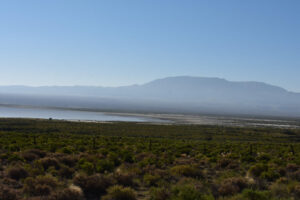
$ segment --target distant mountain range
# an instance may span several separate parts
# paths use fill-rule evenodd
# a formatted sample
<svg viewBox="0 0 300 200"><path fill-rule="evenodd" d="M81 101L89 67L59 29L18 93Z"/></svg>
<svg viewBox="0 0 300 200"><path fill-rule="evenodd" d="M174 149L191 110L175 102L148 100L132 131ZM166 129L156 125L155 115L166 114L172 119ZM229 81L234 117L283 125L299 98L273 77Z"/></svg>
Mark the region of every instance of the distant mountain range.
<svg viewBox="0 0 300 200"><path fill-rule="evenodd" d="M180 76L182 77L171 77L160 79L141 85L137 85L117 87L74 86L49 86L39 87L17 86L0 86L0 104L22 105L56 107L73 108L134 112L162 112L179 113L210 114L224 114L265 115L295 117L300 117L300 94L287 91L279 87L260 82L233 82L218 78L208 78Z"/></svg>

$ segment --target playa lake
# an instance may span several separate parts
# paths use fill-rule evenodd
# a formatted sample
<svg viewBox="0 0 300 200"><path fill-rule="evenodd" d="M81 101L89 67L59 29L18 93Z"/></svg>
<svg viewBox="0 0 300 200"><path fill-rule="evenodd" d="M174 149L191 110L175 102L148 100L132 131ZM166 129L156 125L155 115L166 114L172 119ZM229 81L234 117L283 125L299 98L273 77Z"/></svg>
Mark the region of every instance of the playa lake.
<svg viewBox="0 0 300 200"><path fill-rule="evenodd" d="M76 121L99 122L138 122L149 123L172 124L182 124L205 125L235 126L265 127L298 128L300 127L300 123L299 119L276 118L248 117L229 116L209 115L199 115L177 114L133 113L104 112L100 111L59 108L52 108L34 107L24 106L2 105L0 108L0 118L18 118L51 119Z"/></svg>

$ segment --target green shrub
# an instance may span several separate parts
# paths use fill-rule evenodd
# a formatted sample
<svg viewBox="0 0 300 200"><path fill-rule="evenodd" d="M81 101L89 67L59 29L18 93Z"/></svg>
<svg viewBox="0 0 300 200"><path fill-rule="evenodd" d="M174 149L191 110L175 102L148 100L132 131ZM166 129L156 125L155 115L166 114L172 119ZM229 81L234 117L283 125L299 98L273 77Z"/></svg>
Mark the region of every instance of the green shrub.
<svg viewBox="0 0 300 200"><path fill-rule="evenodd" d="M24 158L19 156L18 154L14 153L12 155L11 153L8 157L8 161L10 162L19 161L23 162L24 160Z"/></svg>
<svg viewBox="0 0 300 200"><path fill-rule="evenodd" d="M257 158L257 160L258 160L262 162L267 163L269 161L270 161L271 158L269 154L265 153L261 153Z"/></svg>
<svg viewBox="0 0 300 200"><path fill-rule="evenodd" d="M114 166L118 166L122 163L121 162L119 158L119 155L113 152L110 152L107 157L109 161L110 160L112 163L113 161Z"/></svg>
<svg viewBox="0 0 300 200"><path fill-rule="evenodd" d="M203 174L201 170L197 168L190 165L177 165L179 166L175 166L171 168L171 173L175 175L179 175L188 177L199 178L203 177Z"/></svg>
<svg viewBox="0 0 300 200"><path fill-rule="evenodd" d="M128 152L130 151L126 151L122 153L122 156L124 161L129 163L133 163L134 161L134 159L132 153Z"/></svg>
<svg viewBox="0 0 300 200"><path fill-rule="evenodd" d="M249 171L250 174L255 177L259 177L262 173L267 171L268 170L268 166L265 164L263 164L259 163L255 165L250 168Z"/></svg>
<svg viewBox="0 0 300 200"><path fill-rule="evenodd" d="M61 151L62 153L67 154L71 154L75 151L74 150L73 148L68 146L69 147L64 147Z"/></svg>
<svg viewBox="0 0 300 200"><path fill-rule="evenodd" d="M151 188L150 193L150 200L167 200L171 198L171 191L168 189L164 187L160 187L162 188Z"/></svg>
<svg viewBox="0 0 300 200"><path fill-rule="evenodd" d="M162 177L161 177L157 175L145 174L143 178L143 182L148 186L157 186L157 182L160 180L161 180Z"/></svg>
<svg viewBox="0 0 300 200"><path fill-rule="evenodd" d="M245 189L242 193L243 199L248 200L269 200L270 198L269 194L267 193L269 192L263 191L257 191L249 189Z"/></svg>
<svg viewBox="0 0 300 200"><path fill-rule="evenodd" d="M242 162L251 163L256 161L254 156L253 156L249 154L245 154L241 156L241 160Z"/></svg>
<svg viewBox="0 0 300 200"><path fill-rule="evenodd" d="M128 187L118 186L120 185L116 185L111 187L107 189L107 195L106 195L101 199L106 200L135 200L137 199L136 194L134 190Z"/></svg>
<svg viewBox="0 0 300 200"><path fill-rule="evenodd" d="M44 175L45 170L44 169L42 165L39 161L40 160L36 160L32 163L34 164L29 164L24 166L30 175L31 176L35 177L37 176Z"/></svg>
<svg viewBox="0 0 300 200"><path fill-rule="evenodd" d="M270 191L272 195L274 198L283 199L288 197L289 196L289 192L288 187L286 184L280 183L273 183L270 187Z"/></svg>
<svg viewBox="0 0 300 200"><path fill-rule="evenodd" d="M172 189L172 200L204 200L206 199L204 195L194 187L190 185L184 185L182 186L177 186Z"/></svg>
<svg viewBox="0 0 300 200"><path fill-rule="evenodd" d="M89 175L92 175L94 172L94 167L93 163L86 161L84 162L81 164L80 164L79 168L83 170L83 171Z"/></svg>
<svg viewBox="0 0 300 200"><path fill-rule="evenodd" d="M102 173L107 172L111 172L113 171L115 167L113 162L109 160L106 160L102 159L104 160L99 160L96 165L96 168L97 172Z"/></svg>
<svg viewBox="0 0 300 200"><path fill-rule="evenodd" d="M261 173L260 178L265 179L269 181L273 181L277 180L280 176L280 175L276 170L272 168L271 170L269 167L268 171L265 171Z"/></svg>

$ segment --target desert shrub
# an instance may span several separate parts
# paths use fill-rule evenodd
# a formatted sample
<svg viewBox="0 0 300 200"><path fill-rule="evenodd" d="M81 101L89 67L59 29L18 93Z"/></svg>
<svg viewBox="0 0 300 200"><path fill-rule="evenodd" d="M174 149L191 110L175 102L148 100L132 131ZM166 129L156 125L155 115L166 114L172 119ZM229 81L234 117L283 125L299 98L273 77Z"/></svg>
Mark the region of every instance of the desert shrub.
<svg viewBox="0 0 300 200"><path fill-rule="evenodd" d="M93 197L98 197L105 193L107 188L111 186L113 182L110 178L103 176L104 175L94 174L96 175L89 176L81 175L75 176L74 181L73 179L74 184L82 188L83 191L86 197L95 196Z"/></svg>
<svg viewBox="0 0 300 200"><path fill-rule="evenodd" d="M47 185L43 185L37 184L39 185L35 185L34 188L34 193L31 193L35 196L49 196L51 194L52 190L53 189L49 186Z"/></svg>
<svg viewBox="0 0 300 200"><path fill-rule="evenodd" d="M270 185L270 184L267 180L259 178L257 178L253 181L252 179L251 182L251 186L253 189L260 190L268 190L268 189Z"/></svg>
<svg viewBox="0 0 300 200"><path fill-rule="evenodd" d="M248 184L247 183L246 179L242 178L228 178L230 179L225 179L221 184L218 190L219 194L223 196L233 195L238 193L242 191L243 189L247 187Z"/></svg>
<svg viewBox="0 0 300 200"><path fill-rule="evenodd" d="M8 169L7 173L8 177L15 180L19 180L27 177L28 176L28 172L22 167L19 167L15 166L17 167L12 167Z"/></svg>
<svg viewBox="0 0 300 200"><path fill-rule="evenodd" d="M299 185L295 186L295 187L293 191L295 199L300 199L300 185Z"/></svg>
<svg viewBox="0 0 300 200"><path fill-rule="evenodd" d="M293 179L298 180L296 181L300 181L300 169L296 171L290 173L290 177Z"/></svg>
<svg viewBox="0 0 300 200"><path fill-rule="evenodd" d="M59 176L63 178L71 179L72 178L74 173L75 173L75 170L72 168L65 166L63 166L59 169L58 174Z"/></svg>
<svg viewBox="0 0 300 200"><path fill-rule="evenodd" d="M287 185L282 183L273 183L270 187L270 189L269 187L271 193L274 198L283 199L288 197L289 195L289 191Z"/></svg>
<svg viewBox="0 0 300 200"><path fill-rule="evenodd" d="M118 185L127 186L134 186L135 184L134 179L134 175L129 173L117 173L113 175L115 176L114 177L118 184Z"/></svg>
<svg viewBox="0 0 300 200"><path fill-rule="evenodd" d="M297 171L299 168L299 166L298 165L293 163L289 163L288 165L287 163L286 170L286 171L290 173L293 172Z"/></svg>
<svg viewBox="0 0 300 200"><path fill-rule="evenodd" d="M1 186L0 189L0 199L3 200L18 200L19 198L17 196L15 191L11 189Z"/></svg>
<svg viewBox="0 0 300 200"><path fill-rule="evenodd" d="M199 178L203 177L203 174L201 170L195 167L188 165L177 165L179 166L175 166L171 168L171 173L177 175L185 176L188 177Z"/></svg>
<svg viewBox="0 0 300 200"><path fill-rule="evenodd" d="M56 188L58 186L58 182L54 177L50 176L40 176L35 179L37 184L45 185L49 185L52 188Z"/></svg>
<svg viewBox="0 0 300 200"><path fill-rule="evenodd" d="M31 162L37 159L39 159L39 156L33 153L29 152L24 152L23 154L22 152L22 157L27 161Z"/></svg>
<svg viewBox="0 0 300 200"><path fill-rule="evenodd" d="M52 166L48 168L46 172L46 173L51 175L55 177L59 176L58 175L58 170L54 169L56 168Z"/></svg>
<svg viewBox="0 0 300 200"><path fill-rule="evenodd" d="M257 177L258 177L264 172L268 170L268 166L264 164L259 163L255 165L251 167L250 166L249 172L252 176Z"/></svg>
<svg viewBox="0 0 300 200"><path fill-rule="evenodd" d="M46 152L43 151L39 149L31 149L24 152L25 153L34 154L35 155L39 158L42 158L46 156Z"/></svg>
<svg viewBox="0 0 300 200"><path fill-rule="evenodd" d="M123 153L122 151L122 157L125 162L132 163L134 162L134 159L132 153L128 151L124 151Z"/></svg>
<svg viewBox="0 0 300 200"><path fill-rule="evenodd" d="M106 200L135 200L137 199L136 194L134 190L128 187L118 186L120 185L116 185L111 187L107 189L107 195L106 195L101 199Z"/></svg>
<svg viewBox="0 0 300 200"><path fill-rule="evenodd" d="M114 153L115 152L110 152L107 157L108 157L109 160L114 163L114 166L118 166L122 163L121 162L119 158L118 154Z"/></svg>
<svg viewBox="0 0 300 200"><path fill-rule="evenodd" d="M135 154L135 158L136 162L140 162L144 160L146 160L150 158L154 158L156 156L154 154L147 152L142 152L140 153L136 155Z"/></svg>
<svg viewBox="0 0 300 200"><path fill-rule="evenodd" d="M300 144L296 137L300 132L295 129L295 137L282 137L282 129L272 128L242 128L186 125L173 126L127 123L76 123L70 122L41 120L37 121L15 119L10 122L2 119L0 125L0 191L5 187L10 191L1 194L0 199L10 199L9 194L14 193L18 199L39 200L76 199L80 197L91 200L98 199L107 194L108 188L114 185L135 188L139 191L139 197L155 200L198 199L210 199L209 193L213 194L216 199L259 199L300 199L299 191L300 171L300 159L298 155ZM8 173L10 166L17 167L22 166L28 173L28 177L11 179ZM81 196L70 190L66 186L72 183L71 177L82 191ZM242 181L228 180L228 177L244 176L249 168L246 179L250 185L245 185ZM52 173L54 182L41 178ZM33 134L38 138L37 145L32 144ZM212 141L205 141L208 134L212 138ZM74 175L80 173L86 174L80 178ZM92 139L98 137L94 146ZM286 144L293 142L292 148ZM96 172L106 173L99 175L95 175ZM54 177L58 177L61 182L56 181ZM106 198L113 198L109 194ZM237 170L226 170L235 168ZM256 152L266 152L261 154Z"/></svg>
<svg viewBox="0 0 300 200"><path fill-rule="evenodd" d="M86 161L81 161L80 165L79 163L79 168L83 170L83 171L89 175L92 175L94 172L94 167L93 163Z"/></svg>
<svg viewBox="0 0 300 200"><path fill-rule="evenodd" d="M24 166L30 175L30 176L35 177L40 175L44 175L45 170L44 169L44 168L39 160L35 160L32 164L28 165L30 164Z"/></svg>
<svg viewBox="0 0 300 200"><path fill-rule="evenodd" d="M245 189L242 193L242 195L243 199L250 200L266 200L270 199L270 197L268 193L269 192L263 191L257 191L250 189Z"/></svg>
<svg viewBox="0 0 300 200"><path fill-rule="evenodd" d="M49 146L49 151L53 153L56 152L56 151L59 147L59 145L54 143L50 143Z"/></svg>
<svg viewBox="0 0 300 200"><path fill-rule="evenodd" d="M96 166L97 172L101 173L108 172L112 172L114 170L114 166L115 168L114 162L111 161L107 159L103 159L98 161Z"/></svg>
<svg viewBox="0 0 300 200"><path fill-rule="evenodd" d="M41 158L45 157L46 156L46 152L42 150L38 149L32 149L28 151L37 155Z"/></svg>
<svg viewBox="0 0 300 200"><path fill-rule="evenodd" d="M11 144L10 146L9 144L9 149L11 152L15 152L20 151L20 147L19 146L15 144Z"/></svg>
<svg viewBox="0 0 300 200"><path fill-rule="evenodd" d="M80 188L76 189L77 188L69 187L71 188L66 188L51 196L53 197L50 197L50 200L82 200L84 199L82 191L81 192Z"/></svg>
<svg viewBox="0 0 300 200"><path fill-rule="evenodd" d="M72 154L74 152L74 148L73 148L69 146L67 147L63 147L61 150L62 153L68 154Z"/></svg>
<svg viewBox="0 0 300 200"><path fill-rule="evenodd" d="M256 161L254 157L255 156L253 156L249 154L243 154L241 157L241 161L244 162L248 163L252 163Z"/></svg>
<svg viewBox="0 0 300 200"><path fill-rule="evenodd" d="M69 166L70 167L75 167L77 161L78 161L76 157L69 155L65 155L67 156L63 156L59 158L59 161L65 165Z"/></svg>
<svg viewBox="0 0 300 200"><path fill-rule="evenodd" d="M221 158L223 159L218 160L217 165L218 168L225 168L233 161L227 158Z"/></svg>
<svg viewBox="0 0 300 200"><path fill-rule="evenodd" d="M269 168L268 171L265 171L261 173L260 178L265 179L269 181L274 181L280 177L279 171L278 173L275 169L271 168Z"/></svg>
<svg viewBox="0 0 300 200"><path fill-rule="evenodd" d="M286 169L283 167L279 167L278 170L278 174L279 172L280 176L285 176L287 173Z"/></svg>
<svg viewBox="0 0 300 200"><path fill-rule="evenodd" d="M52 191L58 186L58 182L53 177L49 176L40 176L35 179L31 177L25 179L23 190L26 193L32 196L46 196L50 195L51 191Z"/></svg>
<svg viewBox="0 0 300 200"><path fill-rule="evenodd" d="M24 160L24 158L15 153L9 155L7 160L10 162L10 163L15 161L15 162L19 161L23 162Z"/></svg>
<svg viewBox="0 0 300 200"><path fill-rule="evenodd" d="M225 196L237 194L239 191L240 193L240 190L238 186L234 184L226 185L227 184L223 184L219 187L218 191L220 195Z"/></svg>
<svg viewBox="0 0 300 200"><path fill-rule="evenodd" d="M6 178L1 179L2 184L10 188L17 189L23 188L22 187L22 183L20 181L13 179L5 177ZM0 186L1 188L1 184Z"/></svg>
<svg viewBox="0 0 300 200"><path fill-rule="evenodd" d="M177 186L172 189L172 200L204 200L207 198L204 195L193 186L189 185L184 185L182 186Z"/></svg>
<svg viewBox="0 0 300 200"><path fill-rule="evenodd" d="M150 200L167 200L171 198L171 191L168 189L164 187L160 187L162 188L152 188L150 191Z"/></svg>
<svg viewBox="0 0 300 200"><path fill-rule="evenodd" d="M40 161L44 169L46 170L50 167L54 167L55 169L59 169L59 163L57 159L53 158L46 157L46 158L41 159Z"/></svg>
<svg viewBox="0 0 300 200"><path fill-rule="evenodd" d="M161 177L157 175L145 174L143 178L143 182L148 186L157 186L157 182L163 177Z"/></svg>
<svg viewBox="0 0 300 200"><path fill-rule="evenodd" d="M285 177L283 177L279 178L276 182L282 184L288 184L289 183L289 179Z"/></svg>
<svg viewBox="0 0 300 200"><path fill-rule="evenodd" d="M257 158L257 160L261 161L262 162L266 163L271 159L269 154L265 153L261 153Z"/></svg>

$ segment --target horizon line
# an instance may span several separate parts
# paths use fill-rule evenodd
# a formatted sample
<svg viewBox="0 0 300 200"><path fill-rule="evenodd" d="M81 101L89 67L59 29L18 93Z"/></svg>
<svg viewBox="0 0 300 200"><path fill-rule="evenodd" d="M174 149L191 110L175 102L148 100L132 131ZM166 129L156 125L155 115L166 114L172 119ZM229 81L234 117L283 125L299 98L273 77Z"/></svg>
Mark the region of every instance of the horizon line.
<svg viewBox="0 0 300 200"><path fill-rule="evenodd" d="M229 82L238 83L258 83L265 84L271 86L280 88L288 92L295 93L300 93L300 92L294 91L289 90L281 86L276 85L261 81L250 81L252 80L246 81L235 81L229 80L225 78L215 77L214 77L194 76L188 75L184 75L180 76L169 76L161 78L157 78L147 82L141 83L137 83L125 85L113 86L93 85L85 85L83 84L79 85L73 84L75 85L24 85L16 84L18 85L0 85L0 87L28 87L33 88L52 87L89 87L108 88L115 88L124 87L137 86L141 86L155 81L162 80L170 78L195 78L212 79L216 79L225 81Z"/></svg>

